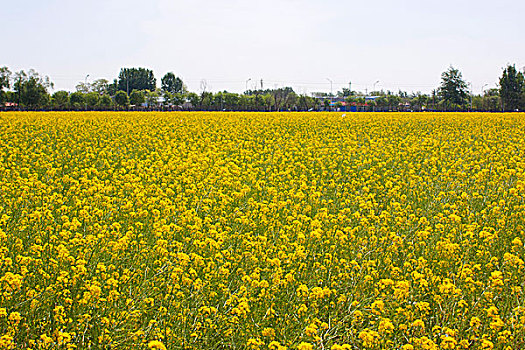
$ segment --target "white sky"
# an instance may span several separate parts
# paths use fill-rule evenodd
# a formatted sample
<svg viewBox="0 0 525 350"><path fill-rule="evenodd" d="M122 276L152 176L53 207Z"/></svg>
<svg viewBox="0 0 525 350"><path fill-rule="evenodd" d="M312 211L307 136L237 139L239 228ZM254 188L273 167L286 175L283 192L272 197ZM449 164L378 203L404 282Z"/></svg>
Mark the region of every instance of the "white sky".
<svg viewBox="0 0 525 350"><path fill-rule="evenodd" d="M150 0L93 0L89 1L59 0L19 0L4 3L1 7L0 30L3 34L0 55L0 66L6 65L13 71L33 68L54 80L56 90L71 90L89 74L88 81L103 77L111 81L116 78L121 67L145 67L153 70L159 86L161 77L170 70L181 77L190 90L198 92L203 78L211 90L244 91L247 79L252 78L247 87L251 88L263 78L264 88L292 86L296 92L331 91L328 78L332 80L334 93L352 82L352 90L371 91L377 80L376 89L430 92L439 85L441 73L451 65L459 69L467 81L472 82L475 94L487 83L486 88L494 87L507 63L515 64L521 70L525 64L525 0L476 1L452 0L351 1L269 0L262 1L219 0Z"/></svg>

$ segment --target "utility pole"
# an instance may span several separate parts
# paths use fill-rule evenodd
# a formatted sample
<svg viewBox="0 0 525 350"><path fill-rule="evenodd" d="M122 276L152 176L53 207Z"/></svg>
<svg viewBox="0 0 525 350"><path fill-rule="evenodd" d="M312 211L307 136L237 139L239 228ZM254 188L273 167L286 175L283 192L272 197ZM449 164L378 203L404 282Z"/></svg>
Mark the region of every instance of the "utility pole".
<svg viewBox="0 0 525 350"><path fill-rule="evenodd" d="M261 86L261 90L263 90L263 79L261 79L260 82Z"/></svg>
<svg viewBox="0 0 525 350"><path fill-rule="evenodd" d="M332 79L326 78L330 83L330 112L331 110L332 101L333 93L333 81L331 80Z"/></svg>
<svg viewBox="0 0 525 350"><path fill-rule="evenodd" d="M326 78L330 83L330 95L332 98L333 94L333 81L331 79L327 78Z"/></svg>

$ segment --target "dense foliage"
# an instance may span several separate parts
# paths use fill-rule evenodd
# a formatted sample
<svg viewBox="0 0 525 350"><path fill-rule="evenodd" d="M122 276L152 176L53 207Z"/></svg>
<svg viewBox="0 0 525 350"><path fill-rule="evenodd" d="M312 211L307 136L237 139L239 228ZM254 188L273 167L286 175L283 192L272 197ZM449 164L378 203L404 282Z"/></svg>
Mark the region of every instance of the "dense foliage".
<svg viewBox="0 0 525 350"><path fill-rule="evenodd" d="M117 88L121 91L125 91L128 95L134 90L154 90L156 87L156 80L152 70L143 68L122 68L119 74Z"/></svg>
<svg viewBox="0 0 525 350"><path fill-rule="evenodd" d="M461 72L456 68L450 67L448 70L442 73L442 80L439 92L443 99L446 104L457 108L466 104L467 103L468 91L467 83L463 80Z"/></svg>
<svg viewBox="0 0 525 350"><path fill-rule="evenodd" d="M164 75L164 76L161 81L162 84L161 87L163 91L169 93L173 94L178 93L183 93L184 89L184 85L182 80L180 77L176 77L173 72L169 72Z"/></svg>
<svg viewBox="0 0 525 350"><path fill-rule="evenodd" d="M514 66L508 65L510 66L506 67L501 78L499 82L500 86L500 92L502 100L504 107L508 110L514 110L522 108L525 106L525 94L523 93L525 88L525 80L522 72L517 71Z"/></svg>
<svg viewBox="0 0 525 350"><path fill-rule="evenodd" d="M52 85L48 77L40 77L35 71L11 73L7 67L0 68L0 109L7 107L11 109L97 110L122 109L232 111L428 111L508 111L525 110L525 83L522 72L517 71L512 64L504 69L497 88L486 89L484 85L480 94L476 94L463 78L461 72L453 66L443 73L440 86L429 94L386 91L359 92L344 88L332 95L320 92L310 95L298 94L290 87L248 90L240 94L226 91L211 92L206 89L207 85L203 80L200 94L188 90L181 78L169 71L162 77L160 89L156 85L156 79L152 70L144 68L122 68L118 78L111 83L105 79L97 79L88 83L88 76L76 86L76 92L56 91L50 97L49 90Z"/></svg>

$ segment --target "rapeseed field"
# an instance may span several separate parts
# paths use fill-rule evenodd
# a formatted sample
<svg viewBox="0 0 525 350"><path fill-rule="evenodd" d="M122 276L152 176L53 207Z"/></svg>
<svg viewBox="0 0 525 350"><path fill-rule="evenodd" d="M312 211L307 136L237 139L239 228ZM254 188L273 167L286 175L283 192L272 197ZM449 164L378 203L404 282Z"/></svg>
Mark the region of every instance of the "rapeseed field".
<svg viewBox="0 0 525 350"><path fill-rule="evenodd" d="M525 349L524 261L525 221L525 114L447 114L235 113L122 113L111 112L53 113L0 113L0 349L333 349Z"/></svg>

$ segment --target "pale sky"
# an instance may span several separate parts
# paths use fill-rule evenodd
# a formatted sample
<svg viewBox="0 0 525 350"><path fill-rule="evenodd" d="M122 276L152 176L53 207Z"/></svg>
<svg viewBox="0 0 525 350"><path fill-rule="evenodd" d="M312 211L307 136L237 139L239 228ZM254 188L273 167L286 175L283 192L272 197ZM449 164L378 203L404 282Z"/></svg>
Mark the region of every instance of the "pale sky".
<svg viewBox="0 0 525 350"><path fill-rule="evenodd" d="M73 90L89 73L88 82L103 77L111 81L117 77L121 67L145 67L153 70L159 87L161 76L170 71L181 77L190 90L200 92L201 80L205 79L209 90L243 92L246 86L252 89L263 80L264 88L292 86L297 93L329 92L332 79L334 93L352 82L352 90L371 91L376 81L376 89L430 92L439 85L441 73L451 65L462 71L465 81L472 82L474 93L480 93L482 88L495 87L503 69L509 62L521 70L525 65L525 0L467 1L462 0L416 1L267 0L263 1L217 0L104 0L77 1L53 0L17 0L1 4L0 29L3 35L0 53L0 66L7 66L13 71L33 69L44 75L48 75L55 84L55 90Z"/></svg>

